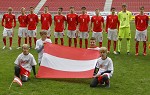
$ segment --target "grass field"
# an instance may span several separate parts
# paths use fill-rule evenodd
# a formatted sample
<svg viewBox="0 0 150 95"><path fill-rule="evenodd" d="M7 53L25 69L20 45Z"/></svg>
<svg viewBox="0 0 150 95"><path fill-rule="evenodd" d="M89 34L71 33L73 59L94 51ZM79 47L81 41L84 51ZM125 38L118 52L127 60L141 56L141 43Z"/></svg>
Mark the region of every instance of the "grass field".
<svg viewBox="0 0 150 95"><path fill-rule="evenodd" d="M15 83L13 84L11 89L10 90L8 89L13 79L14 75L14 62L16 58L21 52L21 50L17 50L17 33L18 25L15 29L15 35L13 38L13 47L12 45L13 50L11 51L7 48L4 50L2 50L3 45L2 38L2 34L0 37L0 89L0 95L150 95L150 72L149 74L150 66L150 53L148 49L147 50L147 56L143 56L142 53L143 52L142 43L140 43L140 47L139 56L135 56L135 42L134 40L135 28L132 22L131 30L132 34L131 45L131 54L130 56L126 55L126 40L124 39L122 43L122 47L121 54L119 55L109 54L109 55L112 59L114 63L114 73L112 78L111 79L111 86L109 89L96 87L98 88L90 88L89 85L91 81L91 79L36 79L33 77L33 73L31 73L31 77L29 82L25 83L24 82L22 87L20 87ZM104 32L104 37L103 46L107 46L107 36ZM37 62L37 53L33 48L29 51L35 56ZM65 35L65 45L67 45L67 38ZM0 25L0 32L2 33L3 29ZM38 31L39 33L40 28L40 24L38 27ZM38 70L39 66L36 66L36 70ZM54 43L54 39L52 36L52 40ZM7 38L7 46L8 48L8 40ZM150 33L147 34L150 36ZM39 38L39 34L38 33L38 38Z"/></svg>

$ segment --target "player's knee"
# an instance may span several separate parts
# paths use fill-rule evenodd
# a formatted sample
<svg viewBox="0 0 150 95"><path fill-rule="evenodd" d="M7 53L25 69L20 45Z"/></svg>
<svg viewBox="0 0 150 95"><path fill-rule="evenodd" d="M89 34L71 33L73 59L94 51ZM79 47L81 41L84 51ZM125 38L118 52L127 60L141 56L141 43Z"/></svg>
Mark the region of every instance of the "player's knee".
<svg viewBox="0 0 150 95"><path fill-rule="evenodd" d="M24 76L21 76L22 83L23 82L27 82L28 81L28 77Z"/></svg>
<svg viewBox="0 0 150 95"><path fill-rule="evenodd" d="M20 68L17 64L14 68L15 70L15 76L20 77Z"/></svg>
<svg viewBox="0 0 150 95"><path fill-rule="evenodd" d="M91 87L96 87L98 84L98 79L96 78L94 78L91 83L90 86Z"/></svg>

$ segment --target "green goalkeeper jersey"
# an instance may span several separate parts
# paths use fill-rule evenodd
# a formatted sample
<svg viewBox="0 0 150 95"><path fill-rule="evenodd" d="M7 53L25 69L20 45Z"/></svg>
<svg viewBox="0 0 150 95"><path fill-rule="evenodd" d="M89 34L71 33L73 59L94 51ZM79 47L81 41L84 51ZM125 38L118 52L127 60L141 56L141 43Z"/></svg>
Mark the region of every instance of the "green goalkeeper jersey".
<svg viewBox="0 0 150 95"><path fill-rule="evenodd" d="M118 13L118 17L120 24L119 28L130 27L130 21L132 18L132 13L129 11L127 11L125 12L122 11Z"/></svg>

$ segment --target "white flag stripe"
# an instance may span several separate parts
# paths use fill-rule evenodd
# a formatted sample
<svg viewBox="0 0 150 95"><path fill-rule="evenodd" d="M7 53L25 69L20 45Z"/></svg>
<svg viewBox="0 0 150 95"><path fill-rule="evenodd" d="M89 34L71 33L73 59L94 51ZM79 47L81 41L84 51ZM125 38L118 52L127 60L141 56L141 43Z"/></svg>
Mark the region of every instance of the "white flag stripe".
<svg viewBox="0 0 150 95"><path fill-rule="evenodd" d="M84 61L80 60L73 60L69 59L61 58L55 56L49 55L51 54L44 53L43 56L42 60L41 64L42 62L41 66L43 66L57 70L63 71L78 72L90 70L94 68L95 68L95 67L97 60L98 59L88 60L82 60Z"/></svg>

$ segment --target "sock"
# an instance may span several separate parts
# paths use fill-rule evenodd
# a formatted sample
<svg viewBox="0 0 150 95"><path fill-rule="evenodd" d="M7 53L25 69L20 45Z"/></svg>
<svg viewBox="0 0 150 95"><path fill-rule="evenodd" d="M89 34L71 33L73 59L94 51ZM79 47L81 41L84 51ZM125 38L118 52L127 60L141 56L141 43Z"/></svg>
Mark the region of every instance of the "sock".
<svg viewBox="0 0 150 95"><path fill-rule="evenodd" d="M118 52L120 52L121 46L121 40L118 40Z"/></svg>
<svg viewBox="0 0 150 95"><path fill-rule="evenodd" d="M20 47L21 43L21 37L18 36L18 47Z"/></svg>
<svg viewBox="0 0 150 95"><path fill-rule="evenodd" d="M55 44L58 44L58 38L55 38Z"/></svg>
<svg viewBox="0 0 150 95"><path fill-rule="evenodd" d="M5 47L6 45L6 38L7 37L3 38L3 41Z"/></svg>
<svg viewBox="0 0 150 95"><path fill-rule="evenodd" d="M72 38L69 38L68 43L69 43L69 47L71 47L71 42L72 44L71 39Z"/></svg>
<svg viewBox="0 0 150 95"><path fill-rule="evenodd" d="M143 42L143 46L144 50L143 53L146 53L146 46L147 48L146 42Z"/></svg>
<svg viewBox="0 0 150 95"><path fill-rule="evenodd" d="M25 39L25 44L27 44L27 36Z"/></svg>
<svg viewBox="0 0 150 95"><path fill-rule="evenodd" d="M127 40L127 52L130 52L130 40Z"/></svg>
<svg viewBox="0 0 150 95"><path fill-rule="evenodd" d="M99 47L102 47L102 42L99 42Z"/></svg>
<svg viewBox="0 0 150 95"><path fill-rule="evenodd" d="M61 42L61 45L64 45L64 41L63 38L60 38Z"/></svg>
<svg viewBox="0 0 150 95"><path fill-rule="evenodd" d="M74 46L77 47L77 38L74 38Z"/></svg>
<svg viewBox="0 0 150 95"><path fill-rule="evenodd" d="M139 43L137 40L136 45L136 53L138 53L138 49Z"/></svg>
<svg viewBox="0 0 150 95"><path fill-rule="evenodd" d="M10 44L10 48L12 45L12 37L9 38Z"/></svg>
<svg viewBox="0 0 150 95"><path fill-rule="evenodd" d="M117 41L114 41L114 51L116 51L116 47Z"/></svg>
<svg viewBox="0 0 150 95"><path fill-rule="evenodd" d="M108 51L110 51L111 41L112 40L108 40L108 46L107 44L108 48Z"/></svg>
<svg viewBox="0 0 150 95"><path fill-rule="evenodd" d="M87 50L88 46L88 39L85 39L85 47Z"/></svg>
<svg viewBox="0 0 150 95"><path fill-rule="evenodd" d="M34 42L36 47L36 41L37 41L36 37L34 37Z"/></svg>
<svg viewBox="0 0 150 95"><path fill-rule="evenodd" d="M29 44L31 48L32 46L32 39L33 38L29 37Z"/></svg>
<svg viewBox="0 0 150 95"><path fill-rule="evenodd" d="M79 43L81 49L82 47L82 38L80 38L80 42Z"/></svg>

